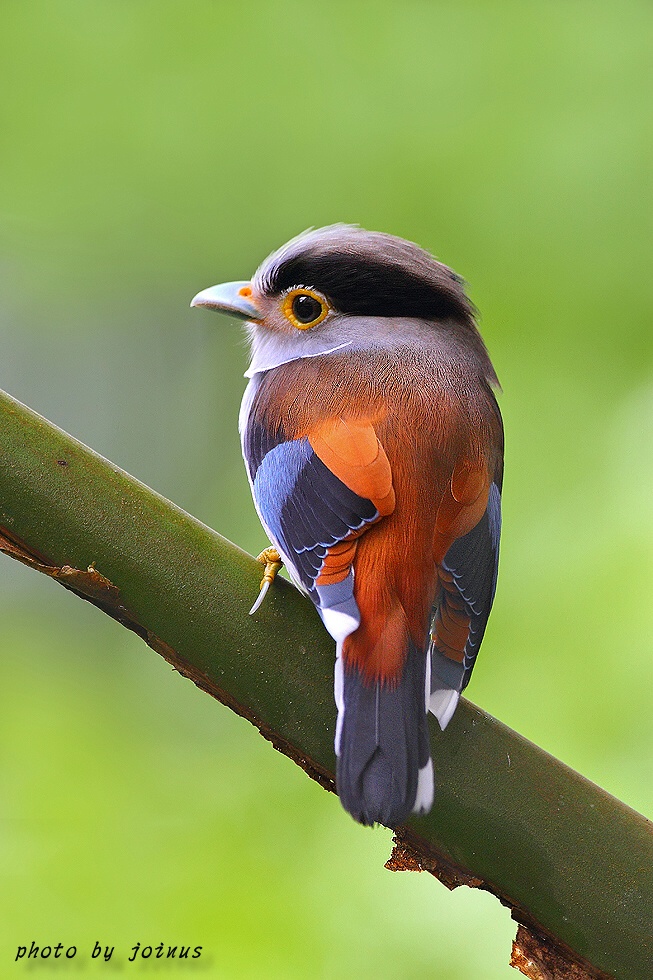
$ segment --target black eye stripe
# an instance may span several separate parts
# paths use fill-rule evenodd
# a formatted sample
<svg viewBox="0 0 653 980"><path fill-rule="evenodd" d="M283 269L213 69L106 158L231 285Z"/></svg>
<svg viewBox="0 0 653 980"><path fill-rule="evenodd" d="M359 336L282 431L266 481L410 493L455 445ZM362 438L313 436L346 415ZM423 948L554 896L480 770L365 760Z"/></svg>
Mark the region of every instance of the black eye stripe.
<svg viewBox="0 0 653 980"><path fill-rule="evenodd" d="M309 253L293 257L271 269L264 287L269 293L282 292L293 287L298 282L309 282L326 295L335 309L342 313L378 316L411 316L429 319L450 316L468 322L472 321L473 307L465 294L459 278L446 267L434 262L430 281L426 280L407 268L381 262L373 258L337 253L316 256Z"/></svg>

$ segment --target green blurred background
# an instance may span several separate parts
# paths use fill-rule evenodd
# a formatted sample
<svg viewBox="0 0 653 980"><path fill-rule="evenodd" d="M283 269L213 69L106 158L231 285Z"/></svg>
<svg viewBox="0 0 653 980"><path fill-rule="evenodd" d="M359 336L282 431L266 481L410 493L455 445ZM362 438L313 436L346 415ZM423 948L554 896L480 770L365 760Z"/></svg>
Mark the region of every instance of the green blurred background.
<svg viewBox="0 0 653 980"><path fill-rule="evenodd" d="M653 815L653 349L650 257L653 171L650 99L652 9L647 2L328 2L5 2L0 7L0 386L252 552L265 546L242 468L235 424L247 358L237 323L187 308L193 293L217 281L247 277L270 250L308 226L346 220L416 240L466 276L505 393L501 400L507 431L504 540L498 597L469 696L480 705L639 810ZM493 897L461 888L451 895L431 876L385 872L391 834L357 827L337 804L244 722L182 680L134 636L58 587L6 558L0 561L0 975L19 976L28 968L12 964L18 944L76 944L80 952L67 971L85 977L124 971L224 977L505 978L514 923ZM187 967L124 963L135 942L203 945L203 957ZM88 960L95 941L117 947L109 966ZM60 975L51 960L38 976Z"/></svg>

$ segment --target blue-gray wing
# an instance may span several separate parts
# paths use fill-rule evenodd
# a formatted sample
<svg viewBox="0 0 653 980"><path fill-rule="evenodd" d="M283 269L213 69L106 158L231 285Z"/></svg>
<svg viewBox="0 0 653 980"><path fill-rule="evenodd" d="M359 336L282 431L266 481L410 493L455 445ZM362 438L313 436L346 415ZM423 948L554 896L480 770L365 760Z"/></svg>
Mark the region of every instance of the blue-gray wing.
<svg viewBox="0 0 653 980"><path fill-rule="evenodd" d="M257 469L253 481L253 492L260 515L279 549L294 568L303 586L311 593L329 549L378 518L378 511L372 502L355 494L330 471L314 452L307 437L281 443L267 452Z"/></svg>
<svg viewBox="0 0 653 980"><path fill-rule="evenodd" d="M310 595L331 635L338 641L359 626L360 616L354 596L353 572L345 560L340 575L320 575L333 557L332 550L345 541L354 537L380 517L373 501L358 495L343 483L316 454L307 437L288 439L280 426L273 432L263 421L250 418L243 442L243 449L250 477L254 499L263 524L285 563L294 581Z"/></svg>

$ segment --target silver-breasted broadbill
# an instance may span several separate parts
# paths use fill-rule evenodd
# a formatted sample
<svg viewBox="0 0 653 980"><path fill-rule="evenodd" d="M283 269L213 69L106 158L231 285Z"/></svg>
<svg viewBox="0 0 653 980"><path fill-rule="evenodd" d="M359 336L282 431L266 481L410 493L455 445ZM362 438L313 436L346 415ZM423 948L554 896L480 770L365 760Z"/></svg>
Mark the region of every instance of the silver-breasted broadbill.
<svg viewBox="0 0 653 980"><path fill-rule="evenodd" d="M240 417L242 448L256 508L265 529L295 584L311 598L336 645L335 673L337 789L344 808L360 823L396 826L431 807L435 791L426 713L432 710L444 730L469 682L494 598L499 547L503 444L501 417L493 391L498 382L459 276L419 247L396 237L341 224L303 233L266 258L249 282L225 283L200 292L191 303L244 318L252 350Z"/></svg>

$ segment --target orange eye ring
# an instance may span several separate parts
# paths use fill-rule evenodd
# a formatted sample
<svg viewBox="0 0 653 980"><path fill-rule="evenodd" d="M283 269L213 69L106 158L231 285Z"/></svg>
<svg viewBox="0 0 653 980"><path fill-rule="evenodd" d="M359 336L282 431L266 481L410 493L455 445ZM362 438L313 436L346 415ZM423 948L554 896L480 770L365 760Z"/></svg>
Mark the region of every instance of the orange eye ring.
<svg viewBox="0 0 653 980"><path fill-rule="evenodd" d="M296 328L302 330L310 329L323 321L329 312L330 308L325 298L314 290L304 287L298 287L289 291L283 298L282 311L291 324Z"/></svg>

